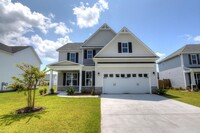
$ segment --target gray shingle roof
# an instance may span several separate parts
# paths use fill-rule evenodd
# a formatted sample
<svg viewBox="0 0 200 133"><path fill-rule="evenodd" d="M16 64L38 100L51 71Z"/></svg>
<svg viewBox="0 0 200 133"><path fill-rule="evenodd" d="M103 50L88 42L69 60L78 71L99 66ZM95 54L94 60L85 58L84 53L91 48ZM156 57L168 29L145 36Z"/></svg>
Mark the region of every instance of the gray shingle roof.
<svg viewBox="0 0 200 133"><path fill-rule="evenodd" d="M57 51L64 50L80 50L81 47L83 43L68 43L66 44L61 47L57 49Z"/></svg>
<svg viewBox="0 0 200 133"><path fill-rule="evenodd" d="M168 56L162 60L157 63L159 63L163 62L177 56L181 54L182 54L186 53L184 54L189 53L200 53L200 44L188 44L184 46L179 49Z"/></svg>
<svg viewBox="0 0 200 133"><path fill-rule="evenodd" d="M29 47L32 47L30 46L8 46L2 43L0 43L0 50L1 50L11 53L15 53L25 49Z"/></svg>

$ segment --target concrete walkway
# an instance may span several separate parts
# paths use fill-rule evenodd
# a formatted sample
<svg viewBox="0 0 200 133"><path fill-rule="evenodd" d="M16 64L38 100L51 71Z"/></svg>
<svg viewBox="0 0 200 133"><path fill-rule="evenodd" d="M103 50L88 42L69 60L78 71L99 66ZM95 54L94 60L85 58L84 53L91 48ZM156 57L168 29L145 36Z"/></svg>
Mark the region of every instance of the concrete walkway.
<svg viewBox="0 0 200 133"><path fill-rule="evenodd" d="M155 95L145 94L124 94L120 95L101 95L101 118L102 116L101 125L101 129L102 133L200 133L200 108L187 104Z"/></svg>

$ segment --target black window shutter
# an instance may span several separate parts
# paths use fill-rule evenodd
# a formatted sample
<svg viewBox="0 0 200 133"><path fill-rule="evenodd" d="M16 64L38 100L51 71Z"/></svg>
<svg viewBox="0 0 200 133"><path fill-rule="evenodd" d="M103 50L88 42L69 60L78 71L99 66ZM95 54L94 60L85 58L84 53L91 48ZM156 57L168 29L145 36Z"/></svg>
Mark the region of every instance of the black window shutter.
<svg viewBox="0 0 200 133"><path fill-rule="evenodd" d="M189 60L189 64L192 64L191 59L191 55L189 54L188 56Z"/></svg>
<svg viewBox="0 0 200 133"><path fill-rule="evenodd" d="M96 50L93 50L93 58L96 54Z"/></svg>
<svg viewBox="0 0 200 133"><path fill-rule="evenodd" d="M87 50L84 50L84 59L87 59Z"/></svg>
<svg viewBox="0 0 200 133"><path fill-rule="evenodd" d="M85 86L85 71L82 71L82 86Z"/></svg>
<svg viewBox="0 0 200 133"><path fill-rule="evenodd" d="M121 42L118 42L118 53L122 53L121 46Z"/></svg>
<svg viewBox="0 0 200 133"><path fill-rule="evenodd" d="M200 64L199 55L198 53L197 56L197 63Z"/></svg>
<svg viewBox="0 0 200 133"><path fill-rule="evenodd" d="M70 53L67 53L67 60L70 60Z"/></svg>
<svg viewBox="0 0 200 133"><path fill-rule="evenodd" d="M95 85L95 71L93 71L93 75L92 73L93 77L93 80L92 78L93 84L94 87Z"/></svg>
<svg viewBox="0 0 200 133"><path fill-rule="evenodd" d="M129 53L132 53L132 42L128 42L129 48Z"/></svg>
<svg viewBox="0 0 200 133"><path fill-rule="evenodd" d="M66 84L66 73L63 73L63 86L67 85Z"/></svg>
<svg viewBox="0 0 200 133"><path fill-rule="evenodd" d="M76 53L76 63L78 63L78 53Z"/></svg>

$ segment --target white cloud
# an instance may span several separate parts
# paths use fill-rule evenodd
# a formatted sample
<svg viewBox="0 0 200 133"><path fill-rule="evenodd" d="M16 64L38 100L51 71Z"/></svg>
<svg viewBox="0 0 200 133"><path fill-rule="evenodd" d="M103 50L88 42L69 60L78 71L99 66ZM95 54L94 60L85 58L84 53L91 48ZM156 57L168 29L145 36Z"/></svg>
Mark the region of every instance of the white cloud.
<svg viewBox="0 0 200 133"><path fill-rule="evenodd" d="M44 60L48 61L57 60L58 58L58 53L56 52L56 48L57 49L63 45L69 42L71 42L71 41L68 36L62 37L64 38L59 38L57 41L53 41L46 39L43 40L39 35L33 35L30 39L31 44L33 45L35 49L39 56L43 58Z"/></svg>
<svg viewBox="0 0 200 133"><path fill-rule="evenodd" d="M73 30L65 25L65 23L61 22L52 22L52 19L56 18L55 17L55 15L51 13L47 16L44 15L38 12L33 11L28 7L18 2L14 3L9 0L1 0L0 3L0 42L4 43L8 45L28 45L33 46L35 50L43 61L55 61L59 58L57 58L58 54L55 50L68 42L71 42L68 33L73 32ZM63 36L55 41L46 39L43 39L42 37L35 33L36 29L40 31L45 34L47 34L51 28L54 32L55 33ZM27 34L27 33L31 33L32 34Z"/></svg>
<svg viewBox="0 0 200 133"><path fill-rule="evenodd" d="M160 57L161 58L163 58L167 55L164 53L156 52L156 55Z"/></svg>
<svg viewBox="0 0 200 133"><path fill-rule="evenodd" d="M77 25L81 28L86 28L91 27L97 24L98 24L100 16L100 13L106 11L104 10L108 10L109 6L108 8L108 2L105 1L107 0L99 0L99 1L94 4L94 5L90 7L88 3L84 4L82 1L80 4L80 6L73 8L73 12L76 17Z"/></svg>
<svg viewBox="0 0 200 133"><path fill-rule="evenodd" d="M195 37L194 36L194 41L199 42L200 42L200 35Z"/></svg>
<svg viewBox="0 0 200 133"><path fill-rule="evenodd" d="M66 27L65 23L62 22L58 23L58 24L55 28L55 33L58 34L63 35L63 36L67 34L68 33L73 32L73 30L69 28Z"/></svg>

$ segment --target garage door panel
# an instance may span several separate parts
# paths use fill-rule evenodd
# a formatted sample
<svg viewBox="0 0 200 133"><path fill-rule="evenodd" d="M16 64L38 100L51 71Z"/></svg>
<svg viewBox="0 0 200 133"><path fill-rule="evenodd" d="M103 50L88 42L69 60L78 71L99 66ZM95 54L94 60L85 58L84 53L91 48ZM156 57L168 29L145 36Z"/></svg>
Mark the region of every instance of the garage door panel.
<svg viewBox="0 0 200 133"><path fill-rule="evenodd" d="M112 78L108 77L103 79L103 89L104 93L149 93L150 91L149 86L150 88L149 83L149 78L139 77L124 78L120 77L119 78L113 77Z"/></svg>

